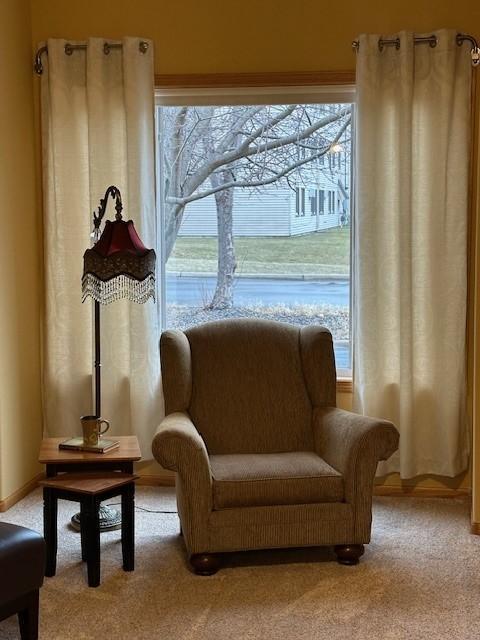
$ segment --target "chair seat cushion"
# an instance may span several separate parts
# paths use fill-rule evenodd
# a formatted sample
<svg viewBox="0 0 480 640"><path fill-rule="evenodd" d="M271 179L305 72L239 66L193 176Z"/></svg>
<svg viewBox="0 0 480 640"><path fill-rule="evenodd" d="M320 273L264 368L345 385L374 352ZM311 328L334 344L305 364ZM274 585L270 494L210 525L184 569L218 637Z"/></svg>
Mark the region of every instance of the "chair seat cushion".
<svg viewBox="0 0 480 640"><path fill-rule="evenodd" d="M213 479L213 497L214 509L261 506L305 504L311 503L340 502L344 500L344 485L342 475L328 464L314 452L309 451L259 454L240 454L210 455L210 461Z"/></svg>

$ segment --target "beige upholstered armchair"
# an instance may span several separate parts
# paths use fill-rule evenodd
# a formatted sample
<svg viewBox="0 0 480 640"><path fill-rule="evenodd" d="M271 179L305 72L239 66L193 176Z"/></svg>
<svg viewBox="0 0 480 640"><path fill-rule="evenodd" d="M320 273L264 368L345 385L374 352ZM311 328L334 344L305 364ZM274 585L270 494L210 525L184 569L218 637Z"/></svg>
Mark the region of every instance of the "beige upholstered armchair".
<svg viewBox="0 0 480 640"><path fill-rule="evenodd" d="M269 321L244 319L212 322L184 331L171 330L162 333L160 350L166 413L153 441L153 454L161 465L176 472L177 502L182 531L192 566L197 573L210 574L218 570L218 552L293 546L335 545L338 561L344 564L356 564L370 538L372 487L378 461L388 458L398 447L398 432L391 423L358 415L336 408L336 374L331 333L319 326L300 327Z"/></svg>

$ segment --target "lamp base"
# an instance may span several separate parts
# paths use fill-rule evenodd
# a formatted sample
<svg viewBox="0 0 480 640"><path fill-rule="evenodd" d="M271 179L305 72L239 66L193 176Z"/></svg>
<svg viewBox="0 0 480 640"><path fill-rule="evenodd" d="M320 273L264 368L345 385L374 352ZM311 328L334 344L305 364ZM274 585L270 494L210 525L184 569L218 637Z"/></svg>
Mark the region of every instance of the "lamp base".
<svg viewBox="0 0 480 640"><path fill-rule="evenodd" d="M110 531L121 529L121 512L105 505L100 505L99 513L100 533ZM71 519L71 524L74 529L79 532L81 527L80 513L76 513Z"/></svg>

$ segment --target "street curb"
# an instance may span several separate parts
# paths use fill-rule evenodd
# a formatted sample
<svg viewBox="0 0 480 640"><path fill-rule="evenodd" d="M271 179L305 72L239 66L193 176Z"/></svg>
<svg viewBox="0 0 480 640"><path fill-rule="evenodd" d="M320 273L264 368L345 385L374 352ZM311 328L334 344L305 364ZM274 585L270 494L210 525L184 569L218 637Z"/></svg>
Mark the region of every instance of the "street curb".
<svg viewBox="0 0 480 640"><path fill-rule="evenodd" d="M236 274L235 278L263 279L280 280L319 281L327 280L329 281L342 282L349 281L350 277L344 274L328 274L310 275L294 274L290 275L274 274ZM216 278L218 273L212 272L166 272L166 277L171 276L179 278L186 277L192 277L205 278L209 277Z"/></svg>

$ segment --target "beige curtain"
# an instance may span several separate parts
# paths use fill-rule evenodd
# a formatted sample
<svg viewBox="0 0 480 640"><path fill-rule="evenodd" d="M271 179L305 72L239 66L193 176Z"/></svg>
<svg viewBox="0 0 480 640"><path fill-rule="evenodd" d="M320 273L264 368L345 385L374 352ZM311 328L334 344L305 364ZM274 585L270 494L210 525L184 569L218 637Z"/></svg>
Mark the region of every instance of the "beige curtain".
<svg viewBox="0 0 480 640"><path fill-rule="evenodd" d="M81 302L81 281L84 251L91 244L92 214L109 185L116 185L121 190L124 207L124 219L132 219L146 247L156 247L154 147L153 53L151 41L145 54L139 51L139 38L124 38L121 49L112 48L107 56L104 52L104 39L88 39L86 50L76 50L70 56L64 53L65 40L48 40L48 58L42 78L42 124L43 146L45 279L46 294L44 334L44 388L45 430L48 435L74 435L80 433L79 417L92 411L93 324L92 301ZM142 306L123 300L101 307L102 385L102 415L111 422L111 435L138 434L144 457L150 457L151 438L162 414L158 349L159 326L157 310L152 300ZM113 219L115 211L110 201L105 218Z"/></svg>
<svg viewBox="0 0 480 640"><path fill-rule="evenodd" d="M413 44L413 33L398 33L400 46L379 48L379 35L361 35L357 64L356 177L356 196L354 294L354 407L359 412L391 419L400 429L400 449L390 460L379 467L380 474L398 470L404 479L427 473L454 476L466 468L468 449L465 408L465 360L467 273L467 211L470 146L470 98L471 66L468 43L458 47L453 30L436 31L437 45Z"/></svg>

